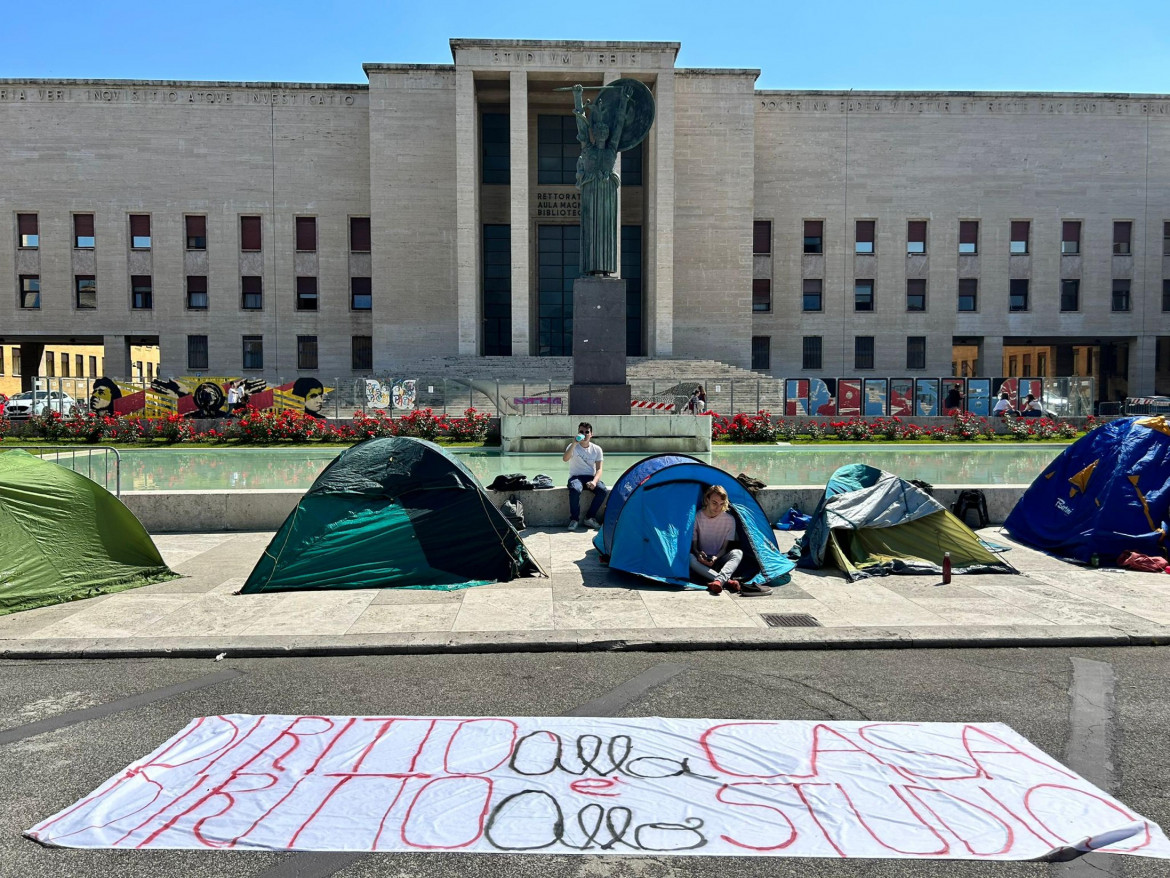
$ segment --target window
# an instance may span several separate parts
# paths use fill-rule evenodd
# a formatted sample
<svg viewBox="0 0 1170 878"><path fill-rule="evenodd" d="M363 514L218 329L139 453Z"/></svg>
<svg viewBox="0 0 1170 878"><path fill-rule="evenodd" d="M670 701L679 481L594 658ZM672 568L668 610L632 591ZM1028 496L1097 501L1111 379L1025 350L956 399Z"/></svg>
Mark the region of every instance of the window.
<svg viewBox="0 0 1170 878"><path fill-rule="evenodd" d="M958 312L973 312L977 311L978 279L972 278L964 278L959 280L958 285Z"/></svg>
<svg viewBox="0 0 1170 878"><path fill-rule="evenodd" d="M187 335L187 368L191 371L205 371L209 368L208 361L208 335Z"/></svg>
<svg viewBox="0 0 1170 878"><path fill-rule="evenodd" d="M17 214L19 244L20 248L35 249L39 247L38 214Z"/></svg>
<svg viewBox="0 0 1170 878"><path fill-rule="evenodd" d="M644 316L642 278L643 250L643 229L641 225L623 224L620 229L621 240L620 257L620 277L626 281L626 305L625 312L626 334L626 356L642 356L644 352L643 332Z"/></svg>
<svg viewBox="0 0 1170 878"><path fill-rule="evenodd" d="M258 276L243 276L241 280L242 300L242 309L247 310L259 310L263 309L262 284L262 278Z"/></svg>
<svg viewBox="0 0 1170 878"><path fill-rule="evenodd" d="M1040 377L1046 377L1047 373L1046 364L1046 354L1043 352L1037 352L1037 360L1036 375Z"/></svg>
<svg viewBox="0 0 1170 878"><path fill-rule="evenodd" d="M1164 279L1162 283L1162 312L1170 312L1170 279Z"/></svg>
<svg viewBox="0 0 1170 878"><path fill-rule="evenodd" d="M1030 221L1011 221L1010 226L1010 247L1009 252L1012 254L1027 254L1029 251Z"/></svg>
<svg viewBox="0 0 1170 878"><path fill-rule="evenodd" d="M1061 281L1061 291L1060 310L1063 312L1075 312L1079 310L1079 279L1065 279Z"/></svg>
<svg viewBox="0 0 1170 878"><path fill-rule="evenodd" d="M130 214L129 218L132 249L151 249L151 215L139 214Z"/></svg>
<svg viewBox="0 0 1170 878"><path fill-rule="evenodd" d="M1062 226L1061 253L1064 255L1075 255L1080 253L1081 221L1063 221Z"/></svg>
<svg viewBox="0 0 1170 878"><path fill-rule="evenodd" d="M96 281L94 276L78 275L75 279L75 294L76 308L80 310L92 310L97 308L96 289Z"/></svg>
<svg viewBox="0 0 1170 878"><path fill-rule="evenodd" d="M1170 256L1170 222L1164 222L1163 235L1163 256Z"/></svg>
<svg viewBox="0 0 1170 878"><path fill-rule="evenodd" d="M353 371L372 371L372 336L352 336L352 347L351 366Z"/></svg>
<svg viewBox="0 0 1170 878"><path fill-rule="evenodd" d="M824 221L816 220L804 220L803 252L807 254L819 254L823 253L823 231Z"/></svg>
<svg viewBox="0 0 1170 878"><path fill-rule="evenodd" d="M70 361L69 354L64 352L60 354L61 377L70 377Z"/></svg>
<svg viewBox="0 0 1170 878"><path fill-rule="evenodd" d="M89 375L93 377L98 377L97 358L96 356L88 356Z"/></svg>
<svg viewBox="0 0 1170 878"><path fill-rule="evenodd" d="M131 276L132 308L136 310L149 310L153 308L152 276Z"/></svg>
<svg viewBox="0 0 1170 878"><path fill-rule="evenodd" d="M874 281L871 279L857 279L855 282L855 311L860 312L870 312L874 311Z"/></svg>
<svg viewBox="0 0 1170 878"><path fill-rule="evenodd" d="M771 221L761 220L756 220L753 225L753 250L754 254L769 254L772 252L771 247L771 239L772 225Z"/></svg>
<svg viewBox="0 0 1170 878"><path fill-rule="evenodd" d="M907 279L907 293L906 310L909 312L921 312L926 310L926 279Z"/></svg>
<svg viewBox="0 0 1170 878"><path fill-rule="evenodd" d="M372 310L372 279L369 277L351 277L351 310Z"/></svg>
<svg viewBox="0 0 1170 878"><path fill-rule="evenodd" d="M23 309L40 309L40 280L39 275L22 275L19 277L20 307Z"/></svg>
<svg viewBox="0 0 1170 878"><path fill-rule="evenodd" d="M262 250L262 228L260 216L240 216L240 246L242 251L254 252Z"/></svg>
<svg viewBox="0 0 1170 878"><path fill-rule="evenodd" d="M960 221L959 228L959 254L976 254L978 250L979 221Z"/></svg>
<svg viewBox="0 0 1170 878"><path fill-rule="evenodd" d="M1129 255L1131 251L1132 223L1128 221L1122 221L1120 222L1114 222L1113 245L1113 255Z"/></svg>
<svg viewBox="0 0 1170 878"><path fill-rule="evenodd" d="M85 374L84 369L84 359L83 355L77 354L75 356L75 373L77 377L84 377Z"/></svg>
<svg viewBox="0 0 1170 878"><path fill-rule="evenodd" d="M154 376L154 366L152 362L147 362L146 365L147 382L153 382Z"/></svg>
<svg viewBox="0 0 1170 878"><path fill-rule="evenodd" d="M1112 285L1112 311L1117 312L1126 312L1130 310L1130 290L1131 282L1127 279L1114 279Z"/></svg>
<svg viewBox="0 0 1170 878"><path fill-rule="evenodd" d="M371 226L369 217L350 217L350 252L371 252Z"/></svg>
<svg viewBox="0 0 1170 878"><path fill-rule="evenodd" d="M508 185L510 181L510 122L508 113L494 113L484 112L481 117L482 183L486 185ZM621 182L626 182L623 173Z"/></svg>
<svg viewBox="0 0 1170 878"><path fill-rule="evenodd" d="M875 252L875 232L876 222L871 220L858 220L856 223L856 230L855 253L860 254L871 254Z"/></svg>
<svg viewBox="0 0 1170 878"><path fill-rule="evenodd" d="M208 310L208 289L206 276L187 276L186 280L187 290L186 306L188 310Z"/></svg>
<svg viewBox="0 0 1170 878"><path fill-rule="evenodd" d="M907 228L907 255L920 254L926 253L926 245L927 221L908 221Z"/></svg>
<svg viewBox="0 0 1170 878"><path fill-rule="evenodd" d="M482 231L483 236L482 265L482 350L484 356L507 356L511 354L511 247L510 224L484 224Z"/></svg>
<svg viewBox="0 0 1170 878"><path fill-rule="evenodd" d="M926 336L912 336L907 338L906 355L906 368L909 370L924 370L926 367Z"/></svg>
<svg viewBox="0 0 1170 878"><path fill-rule="evenodd" d="M580 256L580 225L539 225L537 229L538 259L537 354L541 356L567 356L572 354L573 316L573 282L579 276Z"/></svg>
<svg viewBox="0 0 1170 878"><path fill-rule="evenodd" d="M1025 377L1029 377L1033 374L1031 370L1031 354L1022 354L1022 369L1021 376Z"/></svg>
<svg viewBox="0 0 1170 878"><path fill-rule="evenodd" d="M246 370L258 370L263 369L263 336L242 336L242 368Z"/></svg>
<svg viewBox="0 0 1170 878"><path fill-rule="evenodd" d="M753 279L752 286L752 308L753 312L769 312L772 310L771 295L771 279Z"/></svg>
<svg viewBox="0 0 1170 878"><path fill-rule="evenodd" d="M185 215L186 250L201 251L207 249L206 230L206 216L200 215Z"/></svg>
<svg viewBox="0 0 1170 878"><path fill-rule="evenodd" d="M822 369L822 337L818 336L804 336L802 342L802 370L809 371L816 371Z"/></svg>
<svg viewBox="0 0 1170 878"><path fill-rule="evenodd" d="M21 377L21 363L20 348L13 348L11 352L12 354L12 377Z"/></svg>
<svg viewBox="0 0 1170 878"><path fill-rule="evenodd" d="M297 370L318 370L318 347L317 336L297 336Z"/></svg>
<svg viewBox="0 0 1170 878"><path fill-rule="evenodd" d="M857 336L855 339L855 359L854 368L858 370L872 370L874 367L874 336Z"/></svg>
<svg viewBox="0 0 1170 878"><path fill-rule="evenodd" d="M802 311L821 311L823 308L823 280L819 278L808 278L803 280L802 299Z"/></svg>
<svg viewBox="0 0 1170 878"><path fill-rule="evenodd" d="M1009 306L1009 311L1014 312L1021 312L1029 310L1029 281L1026 279L1010 279Z"/></svg>
<svg viewBox="0 0 1170 878"><path fill-rule="evenodd" d="M298 276L295 281L296 291L296 311L318 311L318 279L314 276Z"/></svg>
<svg viewBox="0 0 1170 878"><path fill-rule="evenodd" d="M1 345L0 348L0 376L5 375L5 359L6 355L5 350Z"/></svg>
<svg viewBox="0 0 1170 878"><path fill-rule="evenodd" d="M643 141L631 149L620 151L620 180L623 187L643 185Z"/></svg>
<svg viewBox="0 0 1170 878"><path fill-rule="evenodd" d="M55 353L51 351L47 351L44 356L45 356L46 377L56 377L56 362Z"/></svg>
<svg viewBox="0 0 1170 878"><path fill-rule="evenodd" d="M766 336L753 336L751 340L752 349L751 366L752 370L766 370L770 369L770 337Z"/></svg>
<svg viewBox="0 0 1170 878"><path fill-rule="evenodd" d="M315 217L295 217L295 249L299 252L313 252L317 250L317 225Z"/></svg>
<svg viewBox="0 0 1170 878"><path fill-rule="evenodd" d="M79 249L93 249L95 245L95 227L93 214L74 214L73 218L74 228L74 248Z"/></svg>
<svg viewBox="0 0 1170 878"><path fill-rule="evenodd" d="M580 155L580 145L577 140L577 126L575 117L571 115L541 115L537 119L538 184L574 184L577 160Z"/></svg>

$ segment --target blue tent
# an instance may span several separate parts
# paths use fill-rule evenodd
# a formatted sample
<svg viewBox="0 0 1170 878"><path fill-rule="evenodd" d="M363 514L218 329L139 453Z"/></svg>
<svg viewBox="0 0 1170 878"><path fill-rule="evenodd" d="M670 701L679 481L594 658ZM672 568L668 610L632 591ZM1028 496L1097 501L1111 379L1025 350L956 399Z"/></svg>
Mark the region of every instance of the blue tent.
<svg viewBox="0 0 1170 878"><path fill-rule="evenodd" d="M1017 540L1067 559L1088 563L1095 553L1102 563L1112 563L1127 549L1146 555L1167 555L1166 521L1170 504L1170 421L1160 416L1119 419L1098 427L1065 449L1036 479L1014 507L1003 526Z"/></svg>
<svg viewBox="0 0 1170 878"><path fill-rule="evenodd" d="M735 578L757 584L784 584L794 564L779 550L767 518L757 501L737 480L725 472L686 455L663 454L637 462L620 477L609 495L603 528L594 536L594 546L608 559L610 567L664 582L702 588L689 579L689 557L695 518L705 486L719 485L727 491L731 514L737 519L737 535L745 556Z"/></svg>

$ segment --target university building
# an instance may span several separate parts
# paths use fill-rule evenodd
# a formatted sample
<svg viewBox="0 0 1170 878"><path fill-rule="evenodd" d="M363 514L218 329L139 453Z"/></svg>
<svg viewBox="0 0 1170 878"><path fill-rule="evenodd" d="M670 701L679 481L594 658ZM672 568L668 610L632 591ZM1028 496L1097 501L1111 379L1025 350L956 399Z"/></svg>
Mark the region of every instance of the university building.
<svg viewBox="0 0 1170 878"><path fill-rule="evenodd" d="M0 286L0 346L18 350L21 381L38 373L46 347L102 345L108 375L133 377L132 346L158 345L162 375L356 376L396 372L437 357L458 358L480 375L494 357L562 357L569 354L579 245L576 130L569 87L637 77L655 94L656 119L648 139L620 159L620 266L627 283L626 338L630 356L715 360L779 377L930 375L1094 375L1102 398L1170 392L1170 95L777 91L755 89L759 69L689 69L676 66L679 43L501 41L452 39L452 65L366 64L367 84L0 80Z"/></svg>

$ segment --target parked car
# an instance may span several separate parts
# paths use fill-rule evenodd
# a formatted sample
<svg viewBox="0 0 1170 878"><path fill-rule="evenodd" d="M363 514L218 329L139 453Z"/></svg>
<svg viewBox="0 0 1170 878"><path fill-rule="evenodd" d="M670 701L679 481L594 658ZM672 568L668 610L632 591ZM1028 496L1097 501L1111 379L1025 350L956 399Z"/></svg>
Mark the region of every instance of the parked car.
<svg viewBox="0 0 1170 878"><path fill-rule="evenodd" d="M65 416L73 415L80 409L77 401L66 393L59 391L28 391L13 395L6 404L5 415L8 419L22 419L55 411Z"/></svg>

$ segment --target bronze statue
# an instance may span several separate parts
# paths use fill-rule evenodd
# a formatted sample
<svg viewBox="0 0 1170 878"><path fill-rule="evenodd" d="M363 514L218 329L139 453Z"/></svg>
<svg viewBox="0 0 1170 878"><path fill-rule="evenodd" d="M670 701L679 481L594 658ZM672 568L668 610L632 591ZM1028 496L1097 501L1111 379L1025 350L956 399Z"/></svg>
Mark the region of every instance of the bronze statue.
<svg viewBox="0 0 1170 878"><path fill-rule="evenodd" d="M619 176L614 170L618 153L633 148L645 138L654 120L654 101L649 89L637 79L620 79L608 85L599 87L573 86L574 108L581 150L577 165L576 186L581 192L581 275L609 275L617 272L618 198ZM592 102L582 97L586 89L600 91Z"/></svg>

